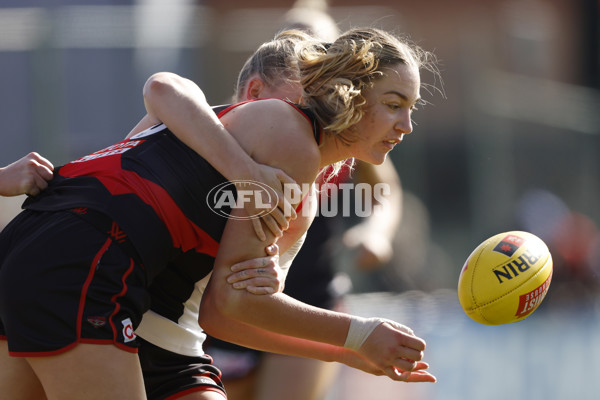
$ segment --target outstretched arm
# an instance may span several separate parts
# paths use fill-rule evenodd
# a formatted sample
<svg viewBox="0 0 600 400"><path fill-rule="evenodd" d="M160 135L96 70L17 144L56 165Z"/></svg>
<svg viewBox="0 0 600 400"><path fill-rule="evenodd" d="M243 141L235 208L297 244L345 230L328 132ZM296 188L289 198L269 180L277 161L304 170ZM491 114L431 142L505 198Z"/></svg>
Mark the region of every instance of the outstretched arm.
<svg viewBox="0 0 600 400"><path fill-rule="evenodd" d="M213 336L257 348L260 343L250 343L251 337L260 340L257 336L245 336L245 332L233 332L223 321L230 320L275 334L329 346L333 349L348 348L354 351L376 369L395 379L401 376L401 371L415 371L419 368L425 346L424 341L409 333L403 332L388 324L359 318L351 315L314 307L298 301L282 293L262 296L253 296L244 291L235 291L224 282L231 265L243 260L258 257L263 251L259 241L254 237L250 224L245 220L230 218L227 223L220 245L212 276L202 301L199 321L202 327ZM275 167L284 169L298 182L307 183L314 182L320 162L319 152L307 121L289 106L276 100L267 100L258 104L249 104L236 109L236 114L224 119L225 125L255 159L260 162L268 162ZM298 227L305 219L301 212L298 219L293 222L278 243L284 252L288 243L295 241L297 232L306 232L306 226ZM312 357L311 349L300 346L294 354ZM256 131L239 135L239 130L252 125ZM280 135L274 128L287 125L286 135ZM264 119L264 115L270 115L268 123L257 121L257 115ZM292 345L296 341L292 340L285 343ZM235 334L243 337L231 337Z"/></svg>
<svg viewBox="0 0 600 400"><path fill-rule="evenodd" d="M330 344L293 337L279 334L226 318L218 317L220 320L214 322L219 325L227 327L227 332L220 338L229 342L261 351L315 359L327 362L338 362L374 375L386 375L396 381L419 382L435 382L436 378L425 370L430 366L426 363L421 361L416 363L415 367L410 374L398 368L393 374L379 368L358 352L342 346L335 346Z"/></svg>
<svg viewBox="0 0 600 400"><path fill-rule="evenodd" d="M362 319L350 315L313 307L297 301L281 293L262 296L253 296L243 291L233 292L223 283L224 262L216 267L202 302L199 322L206 332L221 339L259 350L318 359L325 361L337 361L376 375L386 375L392 379L419 382L432 382L436 379L424 370L428 366L421 362L425 345L423 341L409 332L398 329L395 325L367 320L367 324L360 326ZM252 234L246 221L237 221L228 225L223 240L241 245L237 238L238 229L234 225L246 223L246 237ZM366 326L374 327L373 331L349 343L349 331L353 321L359 322L359 332ZM220 251L235 256L233 247L223 247ZM295 230L293 225L284 235L282 241Z"/></svg>

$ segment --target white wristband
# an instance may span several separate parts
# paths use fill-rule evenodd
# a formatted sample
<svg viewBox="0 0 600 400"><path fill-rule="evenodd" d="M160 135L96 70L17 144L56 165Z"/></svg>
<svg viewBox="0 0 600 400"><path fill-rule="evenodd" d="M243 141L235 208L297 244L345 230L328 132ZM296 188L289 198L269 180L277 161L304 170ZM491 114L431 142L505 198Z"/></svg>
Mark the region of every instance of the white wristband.
<svg viewBox="0 0 600 400"><path fill-rule="evenodd" d="M385 321L379 318L365 318L353 316L350 325L344 347L358 352L359 349L376 327Z"/></svg>

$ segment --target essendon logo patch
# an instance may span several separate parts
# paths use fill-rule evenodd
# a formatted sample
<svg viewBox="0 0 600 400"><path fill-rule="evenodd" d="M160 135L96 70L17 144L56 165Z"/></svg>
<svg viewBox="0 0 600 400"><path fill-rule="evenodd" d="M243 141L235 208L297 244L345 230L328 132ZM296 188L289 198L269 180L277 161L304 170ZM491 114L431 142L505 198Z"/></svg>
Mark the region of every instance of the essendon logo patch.
<svg viewBox="0 0 600 400"><path fill-rule="evenodd" d="M106 318L104 317L95 316L91 316L87 318L87 320L90 324L96 328L99 328L105 325L106 323Z"/></svg>
<svg viewBox="0 0 600 400"><path fill-rule="evenodd" d="M111 230L107 232L113 239L119 243L123 243L127 237L127 236L120 228L117 224L117 223L113 221L112 223Z"/></svg>
<svg viewBox="0 0 600 400"><path fill-rule="evenodd" d="M498 252L504 254L509 257L512 257L515 252L522 246L525 241L525 239L515 235L508 235L500 241L492 251Z"/></svg>

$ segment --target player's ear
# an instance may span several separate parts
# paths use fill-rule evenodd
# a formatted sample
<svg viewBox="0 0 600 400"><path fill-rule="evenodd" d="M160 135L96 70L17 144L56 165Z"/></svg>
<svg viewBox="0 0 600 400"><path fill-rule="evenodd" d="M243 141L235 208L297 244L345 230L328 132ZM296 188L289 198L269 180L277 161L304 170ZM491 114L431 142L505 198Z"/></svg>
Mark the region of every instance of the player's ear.
<svg viewBox="0 0 600 400"><path fill-rule="evenodd" d="M247 84L245 92L246 96L246 100L255 99L260 97L265 87L264 81L257 77L253 77Z"/></svg>

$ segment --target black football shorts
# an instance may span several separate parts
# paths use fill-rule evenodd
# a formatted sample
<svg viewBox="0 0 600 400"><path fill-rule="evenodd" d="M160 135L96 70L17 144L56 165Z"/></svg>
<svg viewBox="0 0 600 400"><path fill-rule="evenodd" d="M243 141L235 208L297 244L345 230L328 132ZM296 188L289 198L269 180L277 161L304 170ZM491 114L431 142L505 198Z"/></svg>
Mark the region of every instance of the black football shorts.
<svg viewBox="0 0 600 400"><path fill-rule="evenodd" d="M7 340L10 354L14 356L41 356L57 354L66 351L79 343L112 344L126 351L137 352L138 343L134 331L149 306L146 275L141 265L117 243L126 237L117 228L112 230L119 233L116 238L100 230L70 211L44 212L24 210L0 233L0 338Z"/></svg>
<svg viewBox="0 0 600 400"><path fill-rule="evenodd" d="M193 357L177 354L158 347L138 337L140 343L139 356L144 378L146 393L149 400L159 400L174 399L193 392L204 391L215 391L222 394L226 399L225 390L221 381L221 371L212 364L212 358L208 355Z"/></svg>

